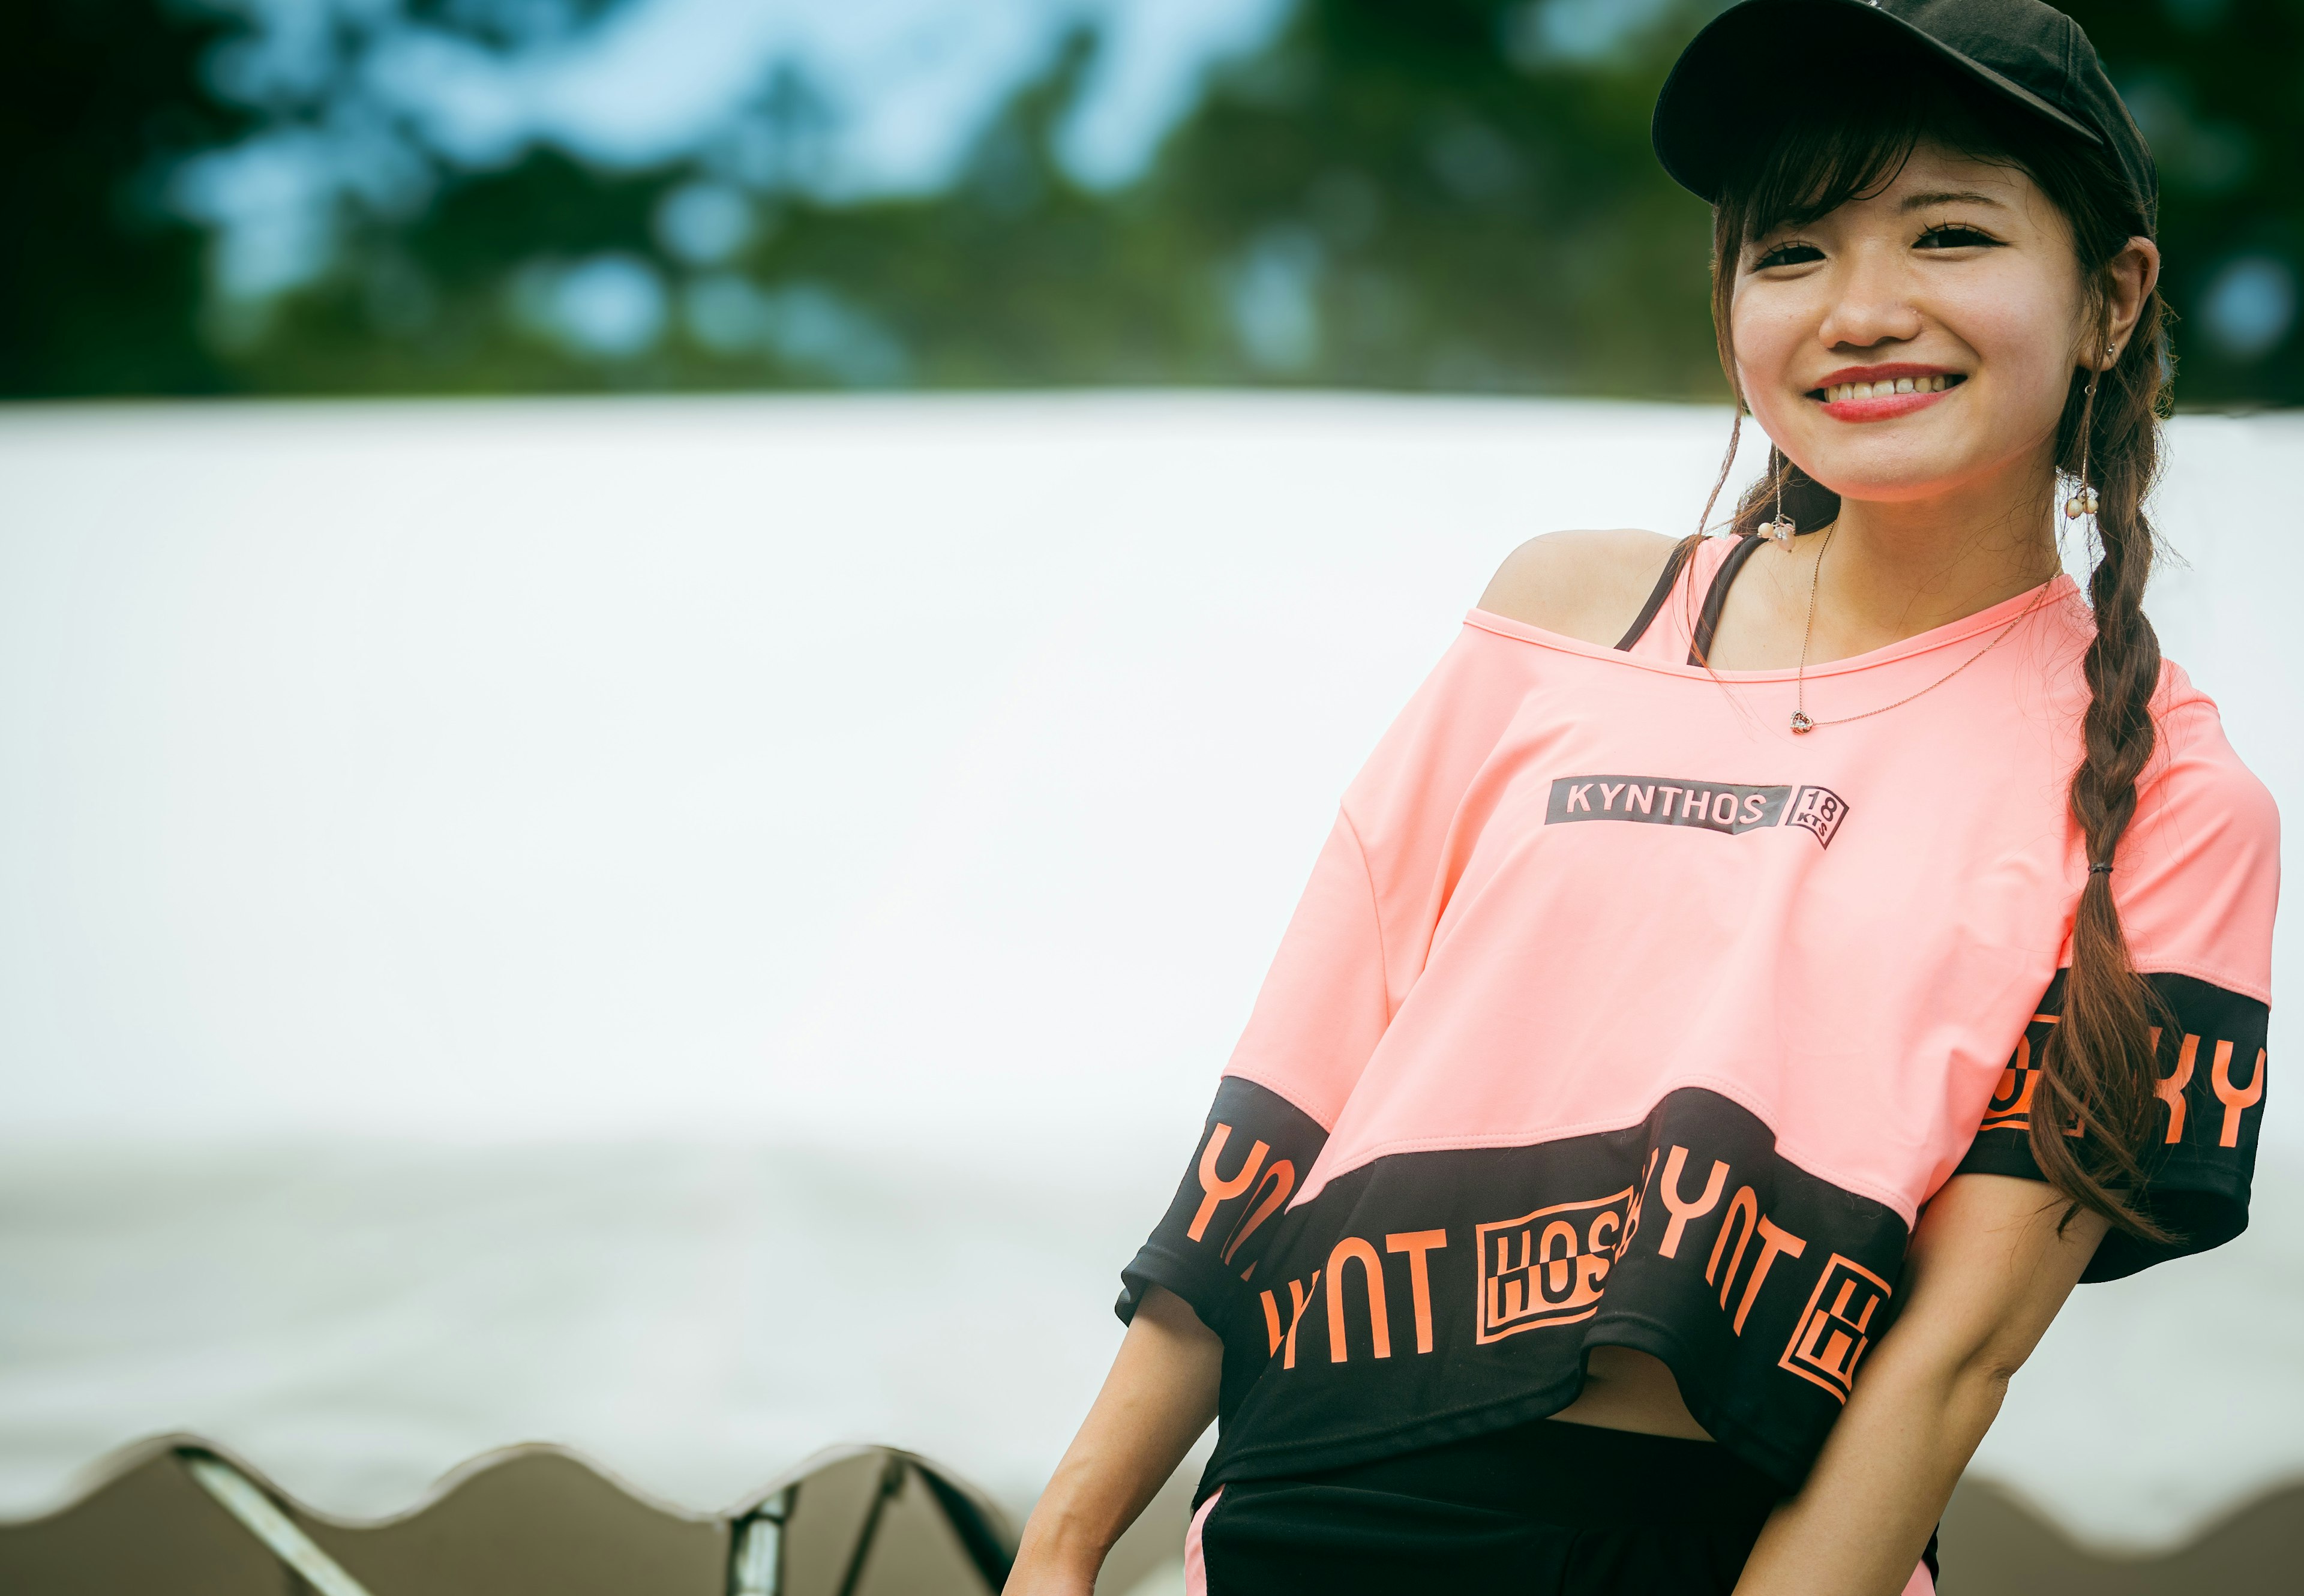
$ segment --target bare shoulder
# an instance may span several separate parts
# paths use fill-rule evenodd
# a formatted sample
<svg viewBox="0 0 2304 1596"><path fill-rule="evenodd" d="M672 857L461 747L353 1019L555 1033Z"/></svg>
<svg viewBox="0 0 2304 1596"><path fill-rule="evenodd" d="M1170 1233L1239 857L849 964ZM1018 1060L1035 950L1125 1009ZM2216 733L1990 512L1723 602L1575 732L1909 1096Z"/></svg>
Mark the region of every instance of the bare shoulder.
<svg viewBox="0 0 2304 1596"><path fill-rule="evenodd" d="M1501 565L1478 602L1481 609L1541 629L1604 646L1614 645L1635 619L1665 564L1676 539L1651 531L1622 529L1598 531L1563 531L1537 537L1519 546Z"/></svg>

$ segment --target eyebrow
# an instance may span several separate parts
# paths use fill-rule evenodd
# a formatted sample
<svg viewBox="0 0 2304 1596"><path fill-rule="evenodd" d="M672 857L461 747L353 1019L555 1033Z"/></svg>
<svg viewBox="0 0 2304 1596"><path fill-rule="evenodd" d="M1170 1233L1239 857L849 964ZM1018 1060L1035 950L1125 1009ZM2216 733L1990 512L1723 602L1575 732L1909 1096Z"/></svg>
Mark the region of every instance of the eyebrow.
<svg viewBox="0 0 2304 1596"><path fill-rule="evenodd" d="M2006 209L2005 202L1985 194L1974 191L1934 191L1910 195L1902 201L1900 209L1906 212L1952 203L1972 203Z"/></svg>

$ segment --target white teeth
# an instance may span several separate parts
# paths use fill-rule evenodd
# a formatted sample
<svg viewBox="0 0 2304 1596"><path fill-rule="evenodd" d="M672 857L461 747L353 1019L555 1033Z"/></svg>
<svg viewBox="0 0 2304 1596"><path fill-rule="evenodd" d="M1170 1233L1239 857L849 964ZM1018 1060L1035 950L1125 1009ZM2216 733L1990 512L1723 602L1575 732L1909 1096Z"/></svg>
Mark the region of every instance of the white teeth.
<svg viewBox="0 0 2304 1596"><path fill-rule="evenodd" d="M1827 403L1904 394L1942 392L1947 387L1949 379L1944 374L1915 378L1884 379L1876 383L1854 382L1829 386L1824 390Z"/></svg>

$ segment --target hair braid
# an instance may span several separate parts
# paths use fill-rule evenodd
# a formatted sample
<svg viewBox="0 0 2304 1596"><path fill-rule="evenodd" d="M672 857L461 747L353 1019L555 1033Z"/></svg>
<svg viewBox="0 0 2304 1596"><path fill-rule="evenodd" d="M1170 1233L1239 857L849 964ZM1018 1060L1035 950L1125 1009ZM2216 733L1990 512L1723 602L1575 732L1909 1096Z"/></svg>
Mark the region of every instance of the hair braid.
<svg viewBox="0 0 2304 1596"><path fill-rule="evenodd" d="M2071 1201L2156 1241L2165 1234L2135 1206L2157 1083L2152 993L2135 971L2114 898L2113 865L2139 804L2138 782L2156 746L2152 705L2162 671L2158 639L2140 604L2154 565L2156 539L2143 505L2158 474L2162 400L2161 302L2156 292L2120 359L2095 382L2076 381L2059 437L2059 468L2097 491L2095 559L2088 583L2096 629L2081 664L2091 697L2081 723L2083 754L2070 785L2070 804L2090 866L2075 911L2063 1015L2045 1050L2031 1115L2030 1145L2041 1171Z"/></svg>
<svg viewBox="0 0 2304 1596"><path fill-rule="evenodd" d="M2029 1119L2035 1163L2075 1212L2085 1207L2146 1240L2167 1239L2141 1201L2158 1079L2154 991L2135 970L2120 918L2111 870L2139 804L2139 781L2156 749L2152 708L2162 666L2157 638L2141 607L2157 543L2144 505L2160 469L2160 433L2171 376L2164 301L2155 288L2115 361L2100 374L2076 369L2054 441L2057 470L2097 489L2094 558L2088 583L2096 632L2081 660L2090 698L2081 721L2082 756L2070 783L2069 803L2089 865L2075 910L2062 1016L2041 1056ZM2098 352L2105 349L2109 267L2133 237L2153 234L2151 209L2101 149L2047 130L2037 117L1937 71L1921 71L1849 103L1794 115L1776 140L1732 179L1715 213L1713 309L1721 359L1739 409L1727 460L1705 509L1707 522L1734 457L1743 412L1730 325L1738 260L1747 242L1784 221L1818 217L1893 176L1921 140L1932 138L1984 159L2005 161L2029 173L2069 222ZM1839 515L1839 497L1775 450L1766 471L1740 497L1732 530L1751 533L1781 499L1802 532L1817 531Z"/></svg>

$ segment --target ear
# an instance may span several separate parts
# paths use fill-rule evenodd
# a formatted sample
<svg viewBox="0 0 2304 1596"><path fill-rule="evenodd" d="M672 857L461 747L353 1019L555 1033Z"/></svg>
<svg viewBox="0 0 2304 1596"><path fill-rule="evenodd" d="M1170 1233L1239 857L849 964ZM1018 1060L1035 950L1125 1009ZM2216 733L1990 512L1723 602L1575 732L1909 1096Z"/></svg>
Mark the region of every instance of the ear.
<svg viewBox="0 0 2304 1596"><path fill-rule="evenodd" d="M2106 288L2105 337L2109 348L2084 346L2079 363L2092 369L2107 369L2114 363L2134 331L2160 274L2161 256L2156 242L2141 235L2130 237L2105 269Z"/></svg>

